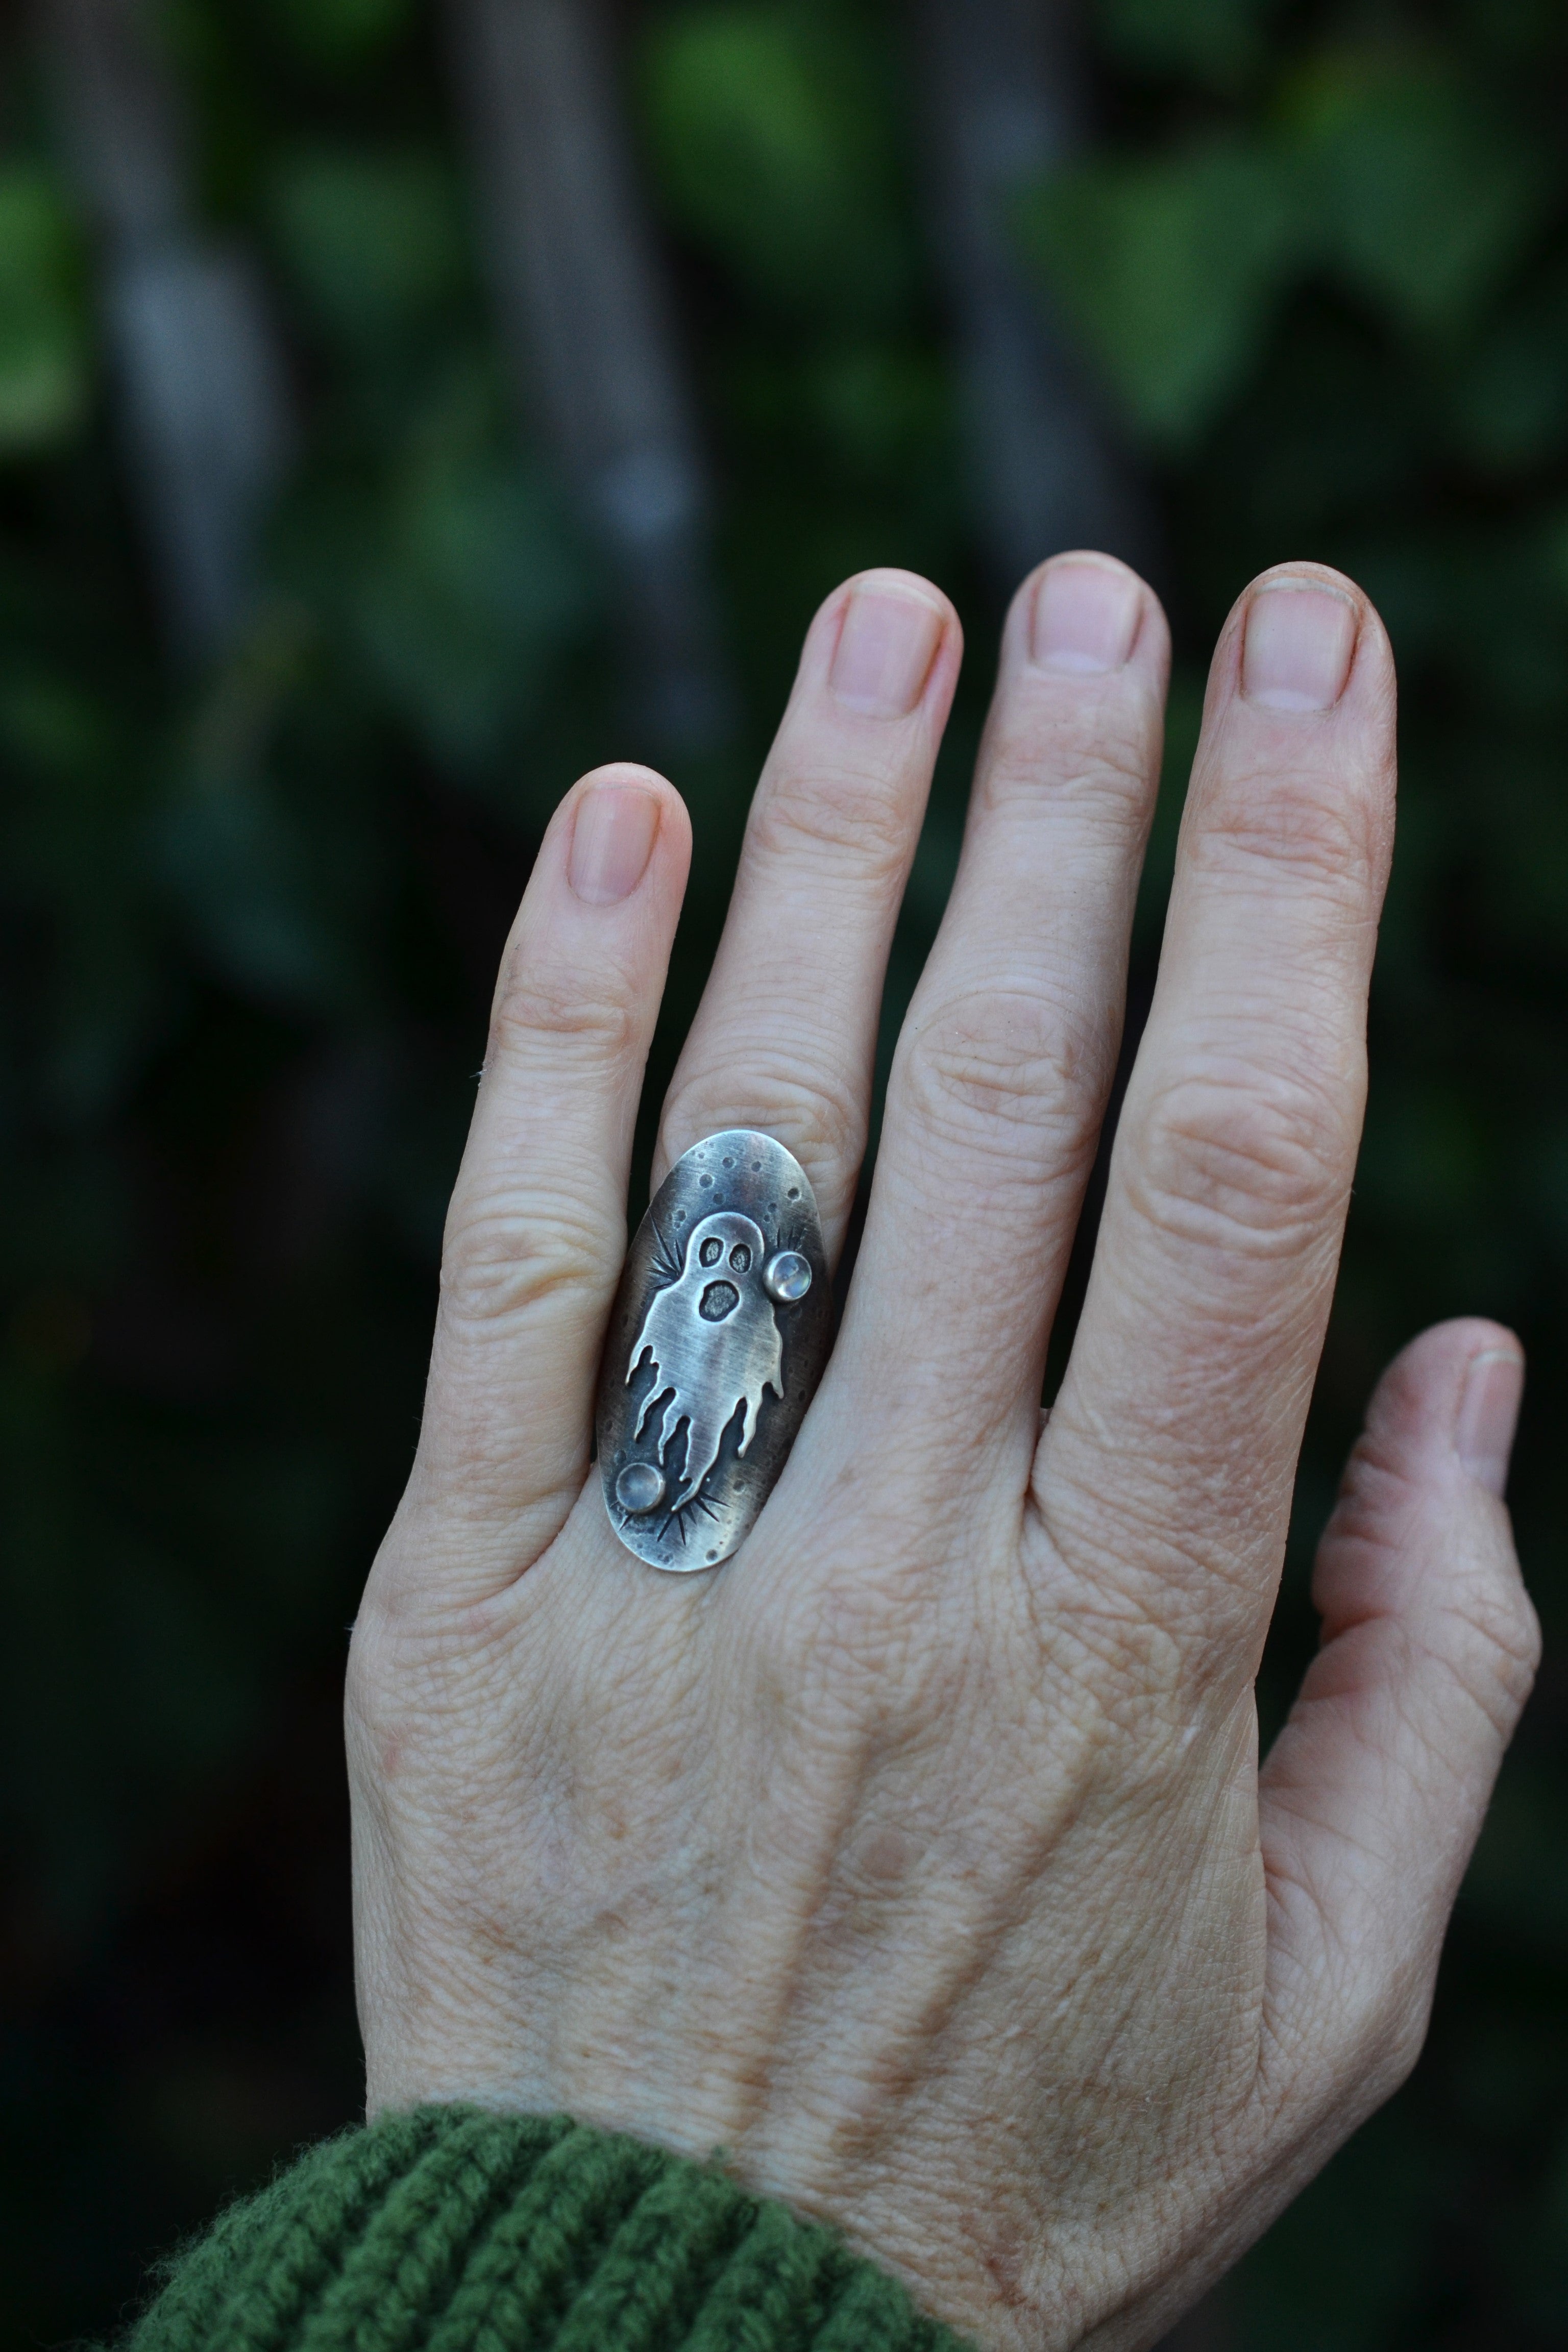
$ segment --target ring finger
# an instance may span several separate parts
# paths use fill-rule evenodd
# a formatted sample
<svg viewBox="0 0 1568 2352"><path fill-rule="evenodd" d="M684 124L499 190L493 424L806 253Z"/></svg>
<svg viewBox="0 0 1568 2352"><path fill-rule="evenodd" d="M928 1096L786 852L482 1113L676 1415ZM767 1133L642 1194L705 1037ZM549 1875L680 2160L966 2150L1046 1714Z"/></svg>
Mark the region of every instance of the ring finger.
<svg viewBox="0 0 1568 2352"><path fill-rule="evenodd" d="M978 764L963 856L942 927L910 1010L894 1060L876 1181L853 1296L831 1372L858 1394L887 1398L900 1434L882 1451L906 1493L970 1498L954 1462L986 1460L994 1433L1032 1450L1046 1346L1116 1063L1133 902L1160 766L1169 638L1157 600L1131 570L1105 556L1078 551L1057 558L1024 586L1008 619L994 708Z"/></svg>

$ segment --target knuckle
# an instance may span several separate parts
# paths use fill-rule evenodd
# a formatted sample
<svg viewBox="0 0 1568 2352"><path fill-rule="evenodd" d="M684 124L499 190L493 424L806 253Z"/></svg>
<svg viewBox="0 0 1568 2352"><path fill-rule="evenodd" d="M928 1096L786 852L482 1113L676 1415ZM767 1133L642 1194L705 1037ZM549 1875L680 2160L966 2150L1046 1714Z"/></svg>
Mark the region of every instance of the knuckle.
<svg viewBox="0 0 1568 2352"><path fill-rule="evenodd" d="M798 767L792 764L771 776L757 799L747 837L746 857L773 863L829 862L838 867L849 859L861 878L879 884L900 882L912 848L918 805L906 773L823 764Z"/></svg>
<svg viewBox="0 0 1568 2352"><path fill-rule="evenodd" d="M1357 2000L1354 1980L1347 1965L1340 2063L1341 2083L1354 2083L1357 2105L1364 2116L1384 2105L1405 2084L1418 2063L1426 2040L1435 1986L1435 1972L1423 1955Z"/></svg>
<svg viewBox="0 0 1568 2352"><path fill-rule="evenodd" d="M800 1579L771 1622L767 1644L772 1687L786 1700L789 1716L797 1723L810 1723L820 1737L836 1732L852 1747L887 1749L919 1743L952 1716L954 1685L966 1672L963 1646L931 1641L933 1597L928 1578L917 1571L848 1578L826 1574Z"/></svg>
<svg viewBox="0 0 1568 2352"><path fill-rule="evenodd" d="M1133 1202L1150 1223L1175 1239L1256 1256L1295 1256L1337 1222L1348 1195L1355 1130L1344 1090L1299 1069L1289 1074L1253 1065L1187 1073L1163 1087L1140 1121L1138 1145L1131 1164Z"/></svg>
<svg viewBox="0 0 1568 2352"><path fill-rule="evenodd" d="M985 810L1005 811L1023 803L1032 814L1045 792L1089 824L1100 818L1118 843L1141 838L1155 787L1158 766L1147 709L1118 695L1096 705L1090 713L1037 718L1027 729L1013 727L999 734L984 772L979 801Z"/></svg>
<svg viewBox="0 0 1568 2352"><path fill-rule="evenodd" d="M1380 2047L1372 2053L1369 2073L1373 2106L1383 2105L1412 2076L1427 2040L1433 1991L1427 1987L1399 2002L1384 2025Z"/></svg>
<svg viewBox="0 0 1568 2352"><path fill-rule="evenodd" d="M1441 1942L1422 1939L1389 1967L1380 1985L1375 1981L1365 2000L1358 2036L1373 2105L1381 2105L1405 2083L1416 2066L1429 2031Z"/></svg>
<svg viewBox="0 0 1568 2352"><path fill-rule="evenodd" d="M1515 1564L1510 1560L1506 1573L1469 1578L1449 1605L1451 1630L1458 1638L1451 1643L1449 1664L1457 1680L1502 1738L1509 1736L1531 1691L1543 1645L1539 1619Z"/></svg>
<svg viewBox="0 0 1568 2352"><path fill-rule="evenodd" d="M1024 991L973 990L912 1016L901 1056L900 1086L910 1110L927 1132L967 1149L981 1141L1017 1148L1036 1169L1043 1146L1055 1165L1075 1165L1093 1148L1092 1122L1085 1116L1086 1105L1100 1100L1108 1070L1106 1041L1087 1039L1057 1004Z"/></svg>
<svg viewBox="0 0 1568 2352"><path fill-rule="evenodd" d="M513 1320L563 1294L574 1297L607 1286L616 1272L607 1241L608 1223L595 1203L553 1199L547 1202L525 1194L513 1192L477 1201L456 1197L445 1238L440 1276L441 1314L447 1326L492 1328Z"/></svg>
<svg viewBox="0 0 1568 2352"><path fill-rule="evenodd" d="M1047 1649L1067 1661L1063 1680L1079 1697L1091 1699L1100 1722L1114 1735L1119 1761L1129 1745L1143 1752L1173 1748L1190 1717L1195 1683L1193 1629L1165 1622L1130 1592L1120 1609L1110 1589L1096 1597L1081 1591L1065 1600L1047 1635Z"/></svg>
<svg viewBox="0 0 1568 2352"><path fill-rule="evenodd" d="M660 1132L662 1149L671 1163L703 1137L729 1128L758 1128L775 1137L805 1167L820 1194L832 1195L853 1181L865 1145L867 1128L866 1089L848 1074L822 1066L803 1076L800 1065L753 1054L746 1058L742 1083L736 1060L679 1076L665 1106Z"/></svg>
<svg viewBox="0 0 1568 2352"><path fill-rule="evenodd" d="M1245 771L1214 779L1205 793L1190 850L1197 869L1224 877L1282 871L1295 880L1342 895L1363 896L1373 887L1386 854L1386 817L1379 799L1368 790L1347 786L1342 772Z"/></svg>
<svg viewBox="0 0 1568 2352"><path fill-rule="evenodd" d="M1043 1653L1060 1658L1065 1687L1091 1699L1101 1723L1144 1756L1167 1756L1178 1776L1185 1770L1186 1741L1198 1717L1232 1706L1237 1684L1237 1661L1251 1654L1259 1633L1259 1601L1238 1578L1220 1569L1210 1548L1173 1541L1165 1531L1165 1514L1151 1514L1146 1523L1115 1497L1094 1506L1094 1523L1075 1527L1035 1499L1027 1526L1026 1576Z"/></svg>
<svg viewBox="0 0 1568 2352"><path fill-rule="evenodd" d="M1521 1708L1531 1693L1543 1656L1543 1637L1541 1621L1518 1570L1512 1579L1506 1626L1494 1633L1500 1650L1509 1664L1511 1691Z"/></svg>
<svg viewBox="0 0 1568 2352"><path fill-rule="evenodd" d="M374 1620L365 1602L362 1602L351 1636L344 1687L344 1713L351 1750L356 1741L373 1743L385 1710L387 1636L384 1622Z"/></svg>
<svg viewBox="0 0 1568 2352"><path fill-rule="evenodd" d="M562 1052L576 1065L611 1066L622 1060L633 1047L640 1025L626 992L616 986L612 969L593 974L544 961L509 961L502 973L492 1010L486 1058L487 1072L498 1063L532 1062Z"/></svg>
<svg viewBox="0 0 1568 2352"><path fill-rule="evenodd" d="M1274 1909L1307 1929L1311 1974L1302 1981L1304 2006L1275 2020L1268 2071L1275 2114L1294 2113L1298 2131L1312 2118L1333 2119L1336 2139L1342 2138L1399 2090L1419 2061L1429 2027L1439 1945L1419 1931L1375 1954L1368 1952L1363 1937L1346 1931L1325 1907L1324 1893L1311 1875L1275 1856L1268 1863L1269 1896Z"/></svg>

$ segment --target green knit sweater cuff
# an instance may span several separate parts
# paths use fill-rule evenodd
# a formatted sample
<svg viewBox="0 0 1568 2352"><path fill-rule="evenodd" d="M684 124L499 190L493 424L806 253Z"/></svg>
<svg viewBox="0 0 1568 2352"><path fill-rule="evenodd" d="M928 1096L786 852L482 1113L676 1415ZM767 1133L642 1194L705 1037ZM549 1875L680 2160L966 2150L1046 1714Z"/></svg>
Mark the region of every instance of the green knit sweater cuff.
<svg viewBox="0 0 1568 2352"><path fill-rule="evenodd" d="M917 2311L903 2287L850 2252L832 2232L742 2190L719 2169L562 2118L505 2116L464 2107L429 2107L388 2118L317 2147L264 2191L226 2211L210 2234L174 2262L157 2300L130 2336L130 2352L965 2352L958 2336Z"/></svg>

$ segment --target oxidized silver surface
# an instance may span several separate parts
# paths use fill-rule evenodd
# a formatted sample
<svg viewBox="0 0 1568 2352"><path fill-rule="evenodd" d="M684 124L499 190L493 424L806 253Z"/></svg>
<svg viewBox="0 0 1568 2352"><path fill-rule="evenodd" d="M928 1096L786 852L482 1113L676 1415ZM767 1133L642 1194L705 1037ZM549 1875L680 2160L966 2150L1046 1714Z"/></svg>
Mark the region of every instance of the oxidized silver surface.
<svg viewBox="0 0 1568 2352"><path fill-rule="evenodd" d="M832 1304L819 1219L810 1182L795 1159L771 1136L731 1129L703 1139L672 1167L632 1241L611 1321L599 1386L597 1428L599 1466L609 1519L624 1544L649 1564L684 1573L729 1559L748 1534L781 1472L825 1365L831 1340Z"/></svg>

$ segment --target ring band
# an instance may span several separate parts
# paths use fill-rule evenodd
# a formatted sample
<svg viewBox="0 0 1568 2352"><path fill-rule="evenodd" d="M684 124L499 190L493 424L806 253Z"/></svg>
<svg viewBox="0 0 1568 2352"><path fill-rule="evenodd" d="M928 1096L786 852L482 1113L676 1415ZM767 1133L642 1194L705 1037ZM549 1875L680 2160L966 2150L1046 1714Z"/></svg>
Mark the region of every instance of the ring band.
<svg viewBox="0 0 1568 2352"><path fill-rule="evenodd" d="M809 1178L776 1139L752 1130L725 1130L700 1141L671 1168L632 1240L612 1316L599 1387L596 1444L606 1510L620 1541L647 1563L679 1573L702 1570L729 1559L747 1536L781 1473L825 1367L831 1341L832 1302L819 1216Z"/></svg>

